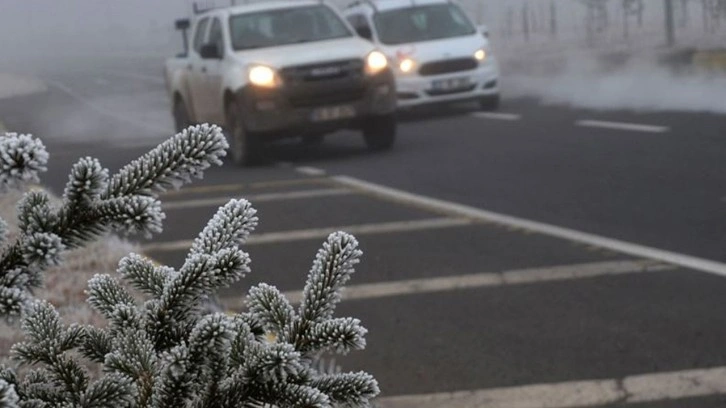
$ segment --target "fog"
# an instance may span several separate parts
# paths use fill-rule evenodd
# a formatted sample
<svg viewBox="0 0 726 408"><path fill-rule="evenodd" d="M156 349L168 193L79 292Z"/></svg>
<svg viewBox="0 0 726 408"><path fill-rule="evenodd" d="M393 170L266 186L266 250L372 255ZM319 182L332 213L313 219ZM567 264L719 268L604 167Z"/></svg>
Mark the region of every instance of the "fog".
<svg viewBox="0 0 726 408"><path fill-rule="evenodd" d="M720 15L707 14L702 0L675 0L676 48L666 48L663 1L647 0L642 15L623 15L622 1L605 1L607 15L588 26L587 8L578 0L462 0L462 4L474 19L489 26L495 51L502 65L504 97L536 97L546 102L602 109L682 110L726 112L726 103L720 90L726 89L723 74L715 74L692 65L693 51L723 48L726 43L726 7ZM71 68L86 68L101 64L117 64L118 71L127 69L125 56L145 57L151 72L155 63L160 71L163 59L181 49L180 35L172 29L174 19L189 15L192 0L0 0L0 70L6 72L47 74ZM345 0L338 0L336 4L345 5Z"/></svg>
<svg viewBox="0 0 726 408"><path fill-rule="evenodd" d="M22 70L48 69L55 62L64 63L75 58L93 61L94 56L101 58L107 55L138 54L166 54L182 46L180 38L173 28L174 19L188 15L189 3L185 0L32 0L0 0L0 56L0 68Z"/></svg>
<svg viewBox="0 0 726 408"><path fill-rule="evenodd" d="M614 67L592 55L575 56L568 54L556 72L531 72L513 73L506 77L505 85L509 96L536 97L546 104L560 104L602 110L624 109L639 111L691 111L721 113L726 113L726 98L723 93L726 88L726 75L693 68L685 70L660 62L654 55L632 56Z"/></svg>

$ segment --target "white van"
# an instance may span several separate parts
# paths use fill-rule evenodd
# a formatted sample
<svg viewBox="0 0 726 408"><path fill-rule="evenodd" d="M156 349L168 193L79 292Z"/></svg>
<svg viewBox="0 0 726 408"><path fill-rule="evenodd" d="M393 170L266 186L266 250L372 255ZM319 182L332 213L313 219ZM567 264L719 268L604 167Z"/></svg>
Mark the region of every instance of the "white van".
<svg viewBox="0 0 726 408"><path fill-rule="evenodd" d="M499 104L499 68L489 42L488 33L477 27L457 3L447 0L365 0L355 2L343 10L343 14L353 26L361 37L368 38L393 61L397 87L398 107L408 107L437 102L450 102L466 100L478 100L484 109L496 109Z"/></svg>

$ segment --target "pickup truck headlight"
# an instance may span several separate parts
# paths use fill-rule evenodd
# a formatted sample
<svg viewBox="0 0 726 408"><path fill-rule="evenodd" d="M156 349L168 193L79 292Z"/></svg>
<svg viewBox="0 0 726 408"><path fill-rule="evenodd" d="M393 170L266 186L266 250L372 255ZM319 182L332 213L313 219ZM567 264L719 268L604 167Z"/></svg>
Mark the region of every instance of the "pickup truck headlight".
<svg viewBox="0 0 726 408"><path fill-rule="evenodd" d="M370 74L376 74L388 67L388 59L384 54L379 51L371 51L366 58L366 72Z"/></svg>
<svg viewBox="0 0 726 408"><path fill-rule="evenodd" d="M272 88L279 86L281 82L277 73L274 69L264 65L256 65L249 68L248 74L248 78L250 82L254 85L262 87Z"/></svg>

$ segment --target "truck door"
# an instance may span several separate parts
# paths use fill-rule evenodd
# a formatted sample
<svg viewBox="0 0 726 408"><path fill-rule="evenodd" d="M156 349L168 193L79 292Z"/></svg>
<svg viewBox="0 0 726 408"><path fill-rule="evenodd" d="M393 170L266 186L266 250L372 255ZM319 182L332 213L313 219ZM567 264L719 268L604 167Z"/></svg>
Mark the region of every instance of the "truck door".
<svg viewBox="0 0 726 408"><path fill-rule="evenodd" d="M188 74L189 98L188 104L193 112L193 117L196 122L203 122L207 121L205 111L206 109L204 100L205 76L203 71L204 67L204 60L200 57L201 49L205 42L209 25L209 18L205 17L196 24L192 47L189 57L187 69Z"/></svg>
<svg viewBox="0 0 726 408"><path fill-rule="evenodd" d="M204 84L204 115L206 121L223 126L224 122L223 92L222 87L222 69L226 52L223 31L223 27L220 19L215 17L211 21L211 25L206 45L213 45L218 51L218 58L209 58L202 61L203 66Z"/></svg>

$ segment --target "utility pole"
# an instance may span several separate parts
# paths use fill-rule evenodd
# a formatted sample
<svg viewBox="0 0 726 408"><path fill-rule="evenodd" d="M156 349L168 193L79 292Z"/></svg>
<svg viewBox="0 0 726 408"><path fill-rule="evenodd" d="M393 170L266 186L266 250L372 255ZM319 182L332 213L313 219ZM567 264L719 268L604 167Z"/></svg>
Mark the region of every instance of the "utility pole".
<svg viewBox="0 0 726 408"><path fill-rule="evenodd" d="M667 46L671 47L675 45L675 28L674 9L673 0L664 0L665 14L665 23Z"/></svg>
<svg viewBox="0 0 726 408"><path fill-rule="evenodd" d="M551 0L550 3L550 34L553 38L557 37L557 17L558 19L557 13L557 9L555 4L555 0Z"/></svg>
<svg viewBox="0 0 726 408"><path fill-rule="evenodd" d="M529 41L530 28L529 11L529 3L527 2L523 5L522 14L523 22L522 22L525 41Z"/></svg>

